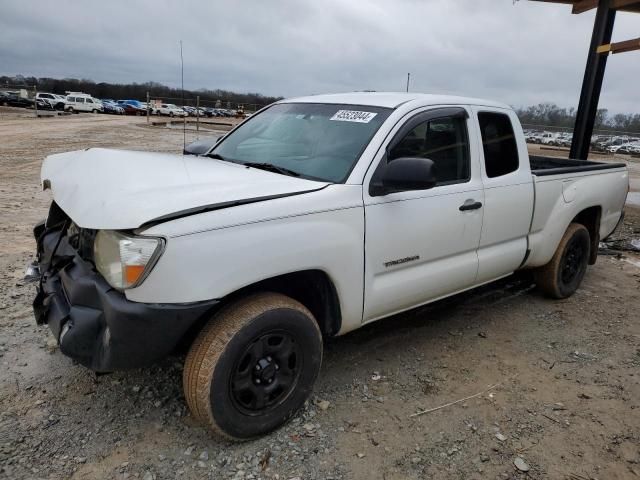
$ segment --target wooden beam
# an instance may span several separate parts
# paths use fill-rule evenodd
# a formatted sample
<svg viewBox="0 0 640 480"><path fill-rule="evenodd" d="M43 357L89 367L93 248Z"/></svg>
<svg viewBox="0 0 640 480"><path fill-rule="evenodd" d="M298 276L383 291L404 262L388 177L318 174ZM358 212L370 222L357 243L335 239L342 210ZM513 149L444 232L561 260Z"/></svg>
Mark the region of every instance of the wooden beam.
<svg viewBox="0 0 640 480"><path fill-rule="evenodd" d="M611 54L623 53L631 51L640 50L640 38L630 40L601 45L597 47L596 52L599 54L606 54L613 53Z"/></svg>
<svg viewBox="0 0 640 480"><path fill-rule="evenodd" d="M549 3L565 4L573 6L572 13L577 14L585 12L595 8L598 6L598 0L528 0L531 1L535 1ZM631 12L636 12L640 13L640 0L610 0L610 8L613 9Z"/></svg>
<svg viewBox="0 0 640 480"><path fill-rule="evenodd" d="M631 6L631 7L636 6L640 6L640 1L638 0L610 0L610 8L617 9L619 9Z"/></svg>
<svg viewBox="0 0 640 480"><path fill-rule="evenodd" d="M572 13L575 14L579 14L598 7L599 0L579 0L573 4Z"/></svg>
<svg viewBox="0 0 640 480"><path fill-rule="evenodd" d="M614 54L627 52L636 50L640 50L640 37L635 39L613 43L611 45L611 52Z"/></svg>

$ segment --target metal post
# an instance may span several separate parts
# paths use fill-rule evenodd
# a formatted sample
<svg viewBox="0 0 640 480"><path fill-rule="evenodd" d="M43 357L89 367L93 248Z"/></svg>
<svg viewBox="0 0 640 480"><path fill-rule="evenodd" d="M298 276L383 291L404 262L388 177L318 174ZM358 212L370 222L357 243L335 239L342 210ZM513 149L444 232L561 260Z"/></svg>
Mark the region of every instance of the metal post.
<svg viewBox="0 0 640 480"><path fill-rule="evenodd" d="M147 124L149 124L150 106L150 98L148 90L146 93L147 112L146 118L147 122Z"/></svg>
<svg viewBox="0 0 640 480"><path fill-rule="evenodd" d="M410 72L409 74L408 72L407 77L406 92L410 91L409 90L410 76Z"/></svg>
<svg viewBox="0 0 640 480"><path fill-rule="evenodd" d="M35 84L33 88L34 90L34 103L35 117L38 118L37 97L36 99L37 93L36 87Z"/></svg>
<svg viewBox="0 0 640 480"><path fill-rule="evenodd" d="M200 100L200 96L197 96L196 99L196 124L197 136L199 133L199 116Z"/></svg>
<svg viewBox="0 0 640 480"><path fill-rule="evenodd" d="M591 138L593 131L608 55L597 53L597 48L601 45L610 43L615 19L616 11L610 8L610 0L599 0L587 61L576 118L570 154L570 158L587 160L589 151Z"/></svg>

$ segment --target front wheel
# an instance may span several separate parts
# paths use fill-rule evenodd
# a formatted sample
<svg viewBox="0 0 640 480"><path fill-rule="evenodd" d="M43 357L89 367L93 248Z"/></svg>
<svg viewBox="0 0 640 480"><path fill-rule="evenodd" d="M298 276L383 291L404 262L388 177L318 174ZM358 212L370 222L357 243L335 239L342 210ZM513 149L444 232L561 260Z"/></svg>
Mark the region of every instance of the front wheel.
<svg viewBox="0 0 640 480"><path fill-rule="evenodd" d="M322 336L314 317L302 304L284 295L273 293L260 293L248 297L226 307L211 319L197 337L187 356L184 369L183 382L186 400L193 415L215 432L236 440L244 440L269 432L286 422L303 404L310 394L320 368L322 357Z"/></svg>
<svg viewBox="0 0 640 480"><path fill-rule="evenodd" d="M552 298L561 299L571 296L581 284L587 269L591 245L589 233L585 226L573 222L567 229L555 253L550 262L534 271L534 275L537 286L547 295Z"/></svg>

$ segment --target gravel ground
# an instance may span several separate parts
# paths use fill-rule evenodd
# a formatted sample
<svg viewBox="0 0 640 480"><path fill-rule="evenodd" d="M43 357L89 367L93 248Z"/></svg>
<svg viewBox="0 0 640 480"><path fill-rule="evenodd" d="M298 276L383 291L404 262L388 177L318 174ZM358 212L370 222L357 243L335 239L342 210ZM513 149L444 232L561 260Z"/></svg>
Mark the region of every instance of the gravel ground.
<svg viewBox="0 0 640 480"><path fill-rule="evenodd" d="M608 250L588 272L581 290L569 300L551 301L538 294L525 274L374 324L327 342L323 366L313 399L287 426L259 440L231 444L212 437L194 422L187 409L181 389L182 357L171 358L151 368L97 376L61 355L46 327L36 327L29 307L35 288L22 282L23 270L35 247L30 226L46 214L49 193L39 191L39 167L44 155L93 146L179 152L182 147L182 131L146 127L143 119L88 115L49 119L22 118L13 108L0 110L0 446L0 478L145 479L185 478L288 479L543 479L623 479L640 477L640 254ZM626 245L631 238L640 238L640 211L630 208L616 245ZM470 398L421 416L410 415L466 398Z"/></svg>

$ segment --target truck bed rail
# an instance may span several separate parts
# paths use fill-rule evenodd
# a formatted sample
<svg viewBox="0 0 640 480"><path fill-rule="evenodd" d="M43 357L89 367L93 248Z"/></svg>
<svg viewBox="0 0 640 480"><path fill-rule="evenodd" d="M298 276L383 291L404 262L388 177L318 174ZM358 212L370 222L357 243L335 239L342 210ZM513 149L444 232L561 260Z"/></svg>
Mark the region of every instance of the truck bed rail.
<svg viewBox="0 0 640 480"><path fill-rule="evenodd" d="M566 159L554 157L538 156L530 156L529 158L532 173L537 176L545 176L570 173L577 173L591 171L622 168L627 166L623 163L609 163L584 160Z"/></svg>

